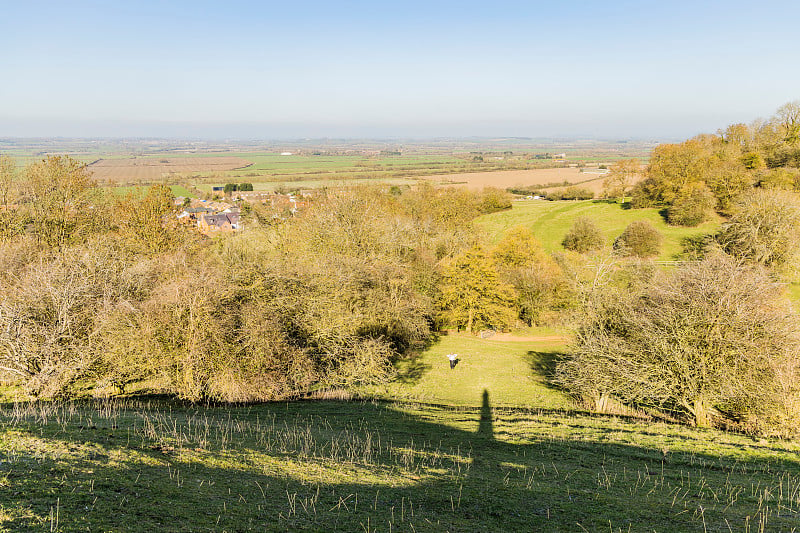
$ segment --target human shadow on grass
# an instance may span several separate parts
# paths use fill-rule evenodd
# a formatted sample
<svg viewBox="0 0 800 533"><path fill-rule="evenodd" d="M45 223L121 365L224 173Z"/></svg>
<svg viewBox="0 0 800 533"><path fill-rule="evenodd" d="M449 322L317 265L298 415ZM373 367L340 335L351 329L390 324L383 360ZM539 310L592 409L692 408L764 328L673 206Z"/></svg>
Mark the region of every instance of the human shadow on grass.
<svg viewBox="0 0 800 533"><path fill-rule="evenodd" d="M8 480L0 486L4 509L28 510L29 517L14 518L7 525L16 531L41 530L58 508L59 531L96 530L131 531L503 531L562 531L616 529L698 530L741 521L750 507L707 505L702 521L696 513L675 511L672 493L660 503L646 492L670 482L677 487L690 474L708 484L752 486L754 472L770 479L777 472L800 473L798 462L771 457L745 465L733 461L716 470L705 470L697 465L719 459L699 453L665 464L662 451L641 446L557 439L543 434L517 444L498 439L496 414L486 389L479 408L464 409L460 428L437 409L404 410L389 402L297 402L208 409L177 405L164 416L208 418L224 437L197 451L195 444L173 448L141 429L133 430L137 414L120 409L119 428L98 417L95 431L80 430L68 421L16 425L14 430L52 447L53 452L38 448L11 456L0 450L0 475ZM228 428L264 422L271 450L254 442L252 432L244 431L238 441ZM358 437L363 451L332 460L332 450ZM793 518L773 516L769 525L788 530ZM695 494L687 499L692 509L707 503ZM643 482L635 472L646 472L641 493L631 488ZM359 481L336 481L342 474ZM583 423L566 418L561 424ZM651 481L658 472L662 485Z"/></svg>

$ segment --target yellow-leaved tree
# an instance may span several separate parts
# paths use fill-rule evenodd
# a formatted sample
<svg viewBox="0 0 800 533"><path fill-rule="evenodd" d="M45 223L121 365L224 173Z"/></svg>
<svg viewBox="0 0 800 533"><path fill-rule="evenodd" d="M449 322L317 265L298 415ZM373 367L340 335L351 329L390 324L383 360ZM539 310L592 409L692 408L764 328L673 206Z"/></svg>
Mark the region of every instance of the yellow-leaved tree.
<svg viewBox="0 0 800 533"><path fill-rule="evenodd" d="M60 248L85 236L90 230L97 217L92 194L96 192L96 185L85 165L67 156L49 156L43 160L27 167L22 185L22 189L37 237L43 243L51 247Z"/></svg>
<svg viewBox="0 0 800 533"><path fill-rule="evenodd" d="M439 304L442 318L452 326L465 329L470 333L479 328L506 329L513 324L517 314L515 303L516 295L512 286L501 280L494 261L483 248L476 246L451 259L444 268Z"/></svg>
<svg viewBox="0 0 800 533"><path fill-rule="evenodd" d="M569 307L574 300L574 292L560 266L543 249L541 245L528 228L520 226L510 230L493 250L492 254L502 279L515 289L520 319L529 325L540 324L547 321L559 310Z"/></svg>

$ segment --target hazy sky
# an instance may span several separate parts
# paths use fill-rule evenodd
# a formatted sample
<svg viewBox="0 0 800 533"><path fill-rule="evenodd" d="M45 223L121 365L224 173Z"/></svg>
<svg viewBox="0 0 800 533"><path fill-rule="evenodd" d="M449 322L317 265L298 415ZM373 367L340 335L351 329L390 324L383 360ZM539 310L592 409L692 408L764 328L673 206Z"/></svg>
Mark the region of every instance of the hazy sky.
<svg viewBox="0 0 800 533"><path fill-rule="evenodd" d="M51 2L0 0L0 136L172 136L257 138L341 136L516 136L683 137L770 115L780 104L800 98L800 1L524 1L353 2L345 1L205 1Z"/></svg>

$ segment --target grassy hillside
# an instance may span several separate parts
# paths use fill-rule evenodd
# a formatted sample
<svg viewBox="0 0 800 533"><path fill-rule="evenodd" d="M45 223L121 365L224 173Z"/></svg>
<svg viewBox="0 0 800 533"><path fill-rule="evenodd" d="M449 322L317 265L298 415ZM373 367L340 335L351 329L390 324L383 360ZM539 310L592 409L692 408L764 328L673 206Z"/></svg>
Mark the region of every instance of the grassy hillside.
<svg viewBox="0 0 800 533"><path fill-rule="evenodd" d="M625 209L620 204L597 200L581 201L547 201L528 200L524 201L514 201L513 209L484 216L477 220L477 225L484 230L490 242L497 242L506 230L521 225L530 228L547 251L563 250L560 243L576 218L587 215L601 228L608 246L612 245L615 238L619 236L630 222L643 219L651 222L665 238L659 260L672 260L682 251L681 242L685 237L712 232L718 227L720 220L707 222L695 228L687 228L668 225L657 209Z"/></svg>
<svg viewBox="0 0 800 533"><path fill-rule="evenodd" d="M158 397L70 404L0 404L0 531L329 531L793 531L800 515L800 464L797 444L764 440L649 421L594 416L569 410L569 400L546 386L547 357L560 348L554 341L504 342L447 335L423 354L415 378L394 386L397 396L424 398L451 406L410 402L301 402L238 406L190 406ZM451 372L443 355L456 350L464 360Z"/></svg>

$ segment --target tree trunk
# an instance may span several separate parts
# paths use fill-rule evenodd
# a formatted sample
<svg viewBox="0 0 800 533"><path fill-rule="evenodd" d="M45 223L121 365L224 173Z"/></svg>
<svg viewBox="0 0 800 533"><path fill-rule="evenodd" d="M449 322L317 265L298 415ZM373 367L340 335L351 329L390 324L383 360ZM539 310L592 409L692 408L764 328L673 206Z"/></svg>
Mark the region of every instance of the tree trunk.
<svg viewBox="0 0 800 533"><path fill-rule="evenodd" d="M702 397L698 397L694 402L692 411L695 418L695 423L697 427L710 427L713 425L711 419L711 410L710 408Z"/></svg>
<svg viewBox="0 0 800 533"><path fill-rule="evenodd" d="M595 410L599 413L607 413L609 410L610 395L607 393L601 393L595 397Z"/></svg>
<svg viewBox="0 0 800 533"><path fill-rule="evenodd" d="M471 308L469 310L467 328L467 332L471 334L472 333L472 329L474 314L474 310L475 309Z"/></svg>

